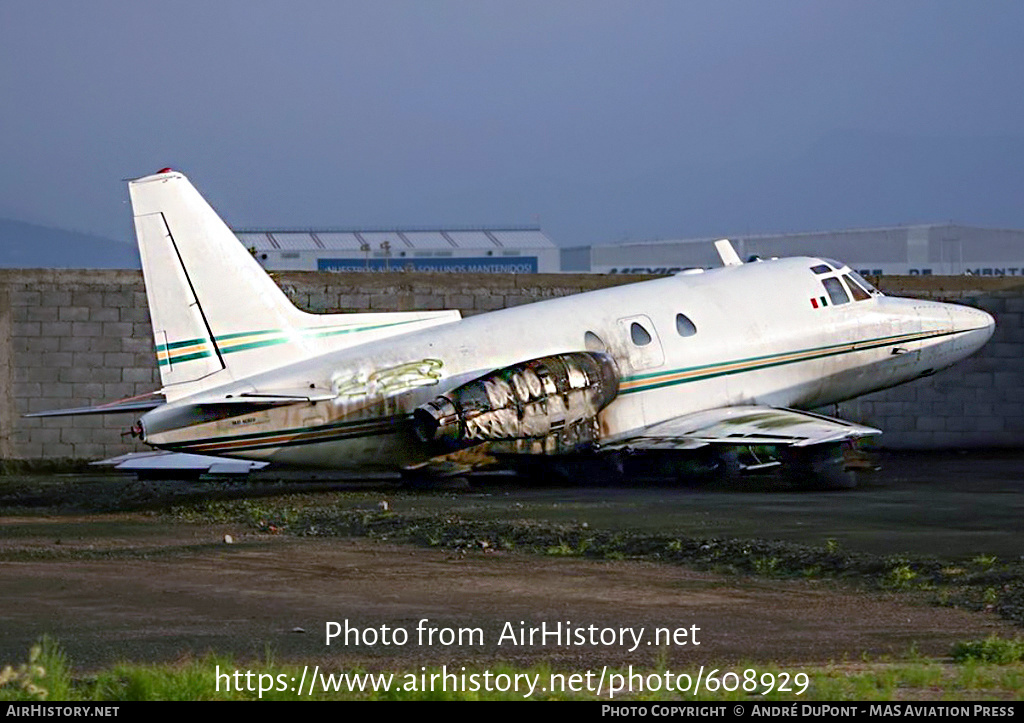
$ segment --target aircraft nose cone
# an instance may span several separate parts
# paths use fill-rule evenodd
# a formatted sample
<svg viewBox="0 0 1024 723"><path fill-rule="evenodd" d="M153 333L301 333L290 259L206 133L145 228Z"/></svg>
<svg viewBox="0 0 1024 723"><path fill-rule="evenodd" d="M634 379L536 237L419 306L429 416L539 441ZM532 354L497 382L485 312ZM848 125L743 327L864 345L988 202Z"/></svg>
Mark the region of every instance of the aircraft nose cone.
<svg viewBox="0 0 1024 723"><path fill-rule="evenodd" d="M954 330L963 333L972 351L979 349L992 337L995 327L995 320L992 315L985 311L970 307L954 306L955 311L951 314Z"/></svg>

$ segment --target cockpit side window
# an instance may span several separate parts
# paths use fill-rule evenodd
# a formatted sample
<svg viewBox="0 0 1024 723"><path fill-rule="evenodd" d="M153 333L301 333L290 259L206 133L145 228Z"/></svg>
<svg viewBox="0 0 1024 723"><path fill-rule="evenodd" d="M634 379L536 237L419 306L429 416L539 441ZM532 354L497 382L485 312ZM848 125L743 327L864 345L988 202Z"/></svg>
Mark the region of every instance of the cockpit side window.
<svg viewBox="0 0 1024 723"><path fill-rule="evenodd" d="M851 271L850 276L860 285L871 294L875 296L882 296L883 294L876 288L855 271Z"/></svg>
<svg viewBox="0 0 1024 723"><path fill-rule="evenodd" d="M847 273L843 278L847 285L855 301L861 301L870 299L870 294L864 289Z"/></svg>
<svg viewBox="0 0 1024 723"><path fill-rule="evenodd" d="M838 278L834 277L823 278L822 281L833 305L841 305L849 302L850 300L848 295Z"/></svg>
<svg viewBox="0 0 1024 723"><path fill-rule="evenodd" d="M832 270L828 265L824 264L819 264L811 267L812 272L819 275L831 272Z"/></svg>

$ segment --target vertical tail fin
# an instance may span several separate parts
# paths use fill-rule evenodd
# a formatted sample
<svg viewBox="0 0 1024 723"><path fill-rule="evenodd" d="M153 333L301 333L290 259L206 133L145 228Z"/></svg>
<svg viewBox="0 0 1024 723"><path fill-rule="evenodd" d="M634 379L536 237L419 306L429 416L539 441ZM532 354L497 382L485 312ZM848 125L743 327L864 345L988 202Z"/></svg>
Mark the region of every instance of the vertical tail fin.
<svg viewBox="0 0 1024 723"><path fill-rule="evenodd" d="M166 170L128 183L164 393L171 400L334 349L458 319L458 312L423 312L376 314L310 315L297 309L181 172Z"/></svg>

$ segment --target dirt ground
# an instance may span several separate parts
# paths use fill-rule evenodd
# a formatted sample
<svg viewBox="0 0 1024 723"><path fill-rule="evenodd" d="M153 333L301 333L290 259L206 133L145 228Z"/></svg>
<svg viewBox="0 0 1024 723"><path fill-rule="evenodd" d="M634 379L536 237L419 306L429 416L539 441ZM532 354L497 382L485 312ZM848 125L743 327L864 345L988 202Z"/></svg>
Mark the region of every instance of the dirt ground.
<svg viewBox="0 0 1024 723"><path fill-rule="evenodd" d="M212 651L233 655L238 662L272 658L342 668L358 663L369 667L547 662L557 669L664 662L673 666L693 664L837 662L917 653L943 657L955 641L1018 631L993 615L917 604L908 597L855 592L830 582L757 579L698 572L670 564L549 557L510 552L453 552L345 538L302 538L253 533L242 525L215 525L179 522L146 512L34 515L0 517L0 664L22 662L31 643L45 633L57 638L78 670L88 670L120 660L171 661ZM568 621L580 627L645 629L643 642L631 653L632 643L530 646L498 641L506 621L519 631L521 621L529 627ZM364 629L401 628L410 634L406 645L326 645L325 631L328 620ZM417 623L425 617L428 628L482 628L484 644L425 645L417 641ZM689 644L665 647L652 644L655 628L687 628Z"/></svg>

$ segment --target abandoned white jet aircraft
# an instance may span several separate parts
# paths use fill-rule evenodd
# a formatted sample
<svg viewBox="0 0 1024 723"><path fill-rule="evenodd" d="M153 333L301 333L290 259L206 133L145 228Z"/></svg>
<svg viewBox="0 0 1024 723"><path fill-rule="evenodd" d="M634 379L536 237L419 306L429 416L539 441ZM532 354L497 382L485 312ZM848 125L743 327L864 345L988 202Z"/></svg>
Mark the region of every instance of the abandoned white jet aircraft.
<svg viewBox="0 0 1024 723"><path fill-rule="evenodd" d="M601 465L621 470L625 460L647 456L665 470L684 452L772 446L801 480L820 486L849 486L840 445L879 430L805 411L932 374L977 351L993 335L994 319L982 310L955 305L884 296L844 264L824 258L784 258L742 263L726 239L716 244L724 266L534 303L462 319L458 310L314 315L298 310L182 174L167 169L128 183L163 388L153 396L63 413L144 411L132 429L147 445L174 452L332 468L408 470L427 469L454 452L478 445L510 466L591 469Z"/></svg>

